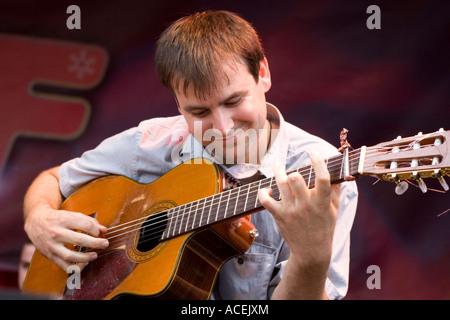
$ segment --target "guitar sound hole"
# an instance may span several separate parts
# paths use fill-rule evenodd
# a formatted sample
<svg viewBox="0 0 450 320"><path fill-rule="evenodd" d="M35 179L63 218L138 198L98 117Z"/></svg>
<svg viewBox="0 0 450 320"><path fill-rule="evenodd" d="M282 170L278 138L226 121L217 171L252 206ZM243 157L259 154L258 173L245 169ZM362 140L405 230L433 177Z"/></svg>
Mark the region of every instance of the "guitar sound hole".
<svg viewBox="0 0 450 320"><path fill-rule="evenodd" d="M141 252L146 252L156 247L159 243L159 241L166 227L167 223L167 216L166 212L161 212L152 215L148 217L141 227L137 246L137 250Z"/></svg>

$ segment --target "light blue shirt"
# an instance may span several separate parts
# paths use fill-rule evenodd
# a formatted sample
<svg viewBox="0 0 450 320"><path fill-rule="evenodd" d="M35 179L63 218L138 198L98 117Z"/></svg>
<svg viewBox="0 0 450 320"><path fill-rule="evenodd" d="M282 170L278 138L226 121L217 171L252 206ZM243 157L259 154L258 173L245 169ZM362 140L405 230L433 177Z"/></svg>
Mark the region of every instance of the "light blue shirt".
<svg viewBox="0 0 450 320"><path fill-rule="evenodd" d="M63 164L60 171L60 190L66 198L82 185L99 176L113 174L123 175L141 183L150 183L187 159L202 157L215 161L190 133L182 115L165 118L155 118L141 122L138 126L125 131L105 140L95 149L85 152L81 157L73 159ZM266 209L252 215L252 223L260 233L248 251L244 254L226 262L221 268L211 299L269 299L283 275L289 253L289 248L279 232L273 217ZM325 141L302 130L285 121L279 111L272 104L267 104L268 119L279 125L278 133L269 150L258 165L239 164L225 169L238 179L250 176L259 171L267 177L274 177L274 170L280 165L284 166L287 172L309 164L309 151L316 149L326 158L338 154L337 149ZM342 299L348 290L350 233L356 211L358 194L355 182L346 182L342 184L340 204L333 242L333 251L325 289L329 299Z"/></svg>

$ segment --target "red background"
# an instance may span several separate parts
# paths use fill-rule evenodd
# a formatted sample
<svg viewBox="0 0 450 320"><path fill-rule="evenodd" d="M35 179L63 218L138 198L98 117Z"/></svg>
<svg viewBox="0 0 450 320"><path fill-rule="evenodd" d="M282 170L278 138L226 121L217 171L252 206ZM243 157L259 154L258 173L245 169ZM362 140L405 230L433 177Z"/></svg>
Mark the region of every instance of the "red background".
<svg viewBox="0 0 450 320"><path fill-rule="evenodd" d="M237 12L252 23L260 33L269 61L273 84L267 98L282 111L286 120L339 146L339 131L344 127L350 130L349 139L353 146L371 145L397 137L432 132L442 128L449 129L450 68L449 64L450 8L448 1L233 1L130 1L76 1L81 10L81 30L68 30L66 9L72 2L19 0L0 2L0 33L62 42L67 41L104 48L108 58L105 72L97 86L85 88L37 83L32 88L37 92L85 98L90 104L85 125L74 129L72 135L45 135L48 130L63 132L72 118L63 108L50 112L42 106L37 115L19 110L4 97L24 67L19 66L16 72L0 70L0 105L3 127L22 126L27 123L42 123L59 115L62 120L30 134L13 136L9 131L0 129L3 141L9 141L9 147L1 149L0 207L0 286L15 289L20 250L26 236L23 230L22 201L27 187L39 172L74 157L95 146L106 137L130 127L147 118L177 114L176 106L170 93L160 85L155 74L153 58L156 38L171 21L194 11L209 9L225 9ZM360 199L353 231L348 299L450 299L450 213L437 215L450 208L448 194L429 192L425 194L412 186L402 197L394 194L394 185L368 178L358 180ZM370 30L366 27L367 7L375 3L381 8L381 30ZM381 269L381 289L368 290L366 268L375 264ZM0 41L0 56L4 57L9 47ZM49 60L58 53L56 48L45 53ZM435 181L428 181L429 187L441 189Z"/></svg>

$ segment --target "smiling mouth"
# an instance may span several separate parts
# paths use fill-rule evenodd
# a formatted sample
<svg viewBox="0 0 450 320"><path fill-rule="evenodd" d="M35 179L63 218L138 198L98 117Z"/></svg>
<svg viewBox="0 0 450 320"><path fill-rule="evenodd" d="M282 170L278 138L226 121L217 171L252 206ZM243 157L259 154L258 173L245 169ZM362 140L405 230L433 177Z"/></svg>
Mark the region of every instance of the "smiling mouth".
<svg viewBox="0 0 450 320"><path fill-rule="evenodd" d="M237 129L236 131L235 129L232 135L227 135L223 140L224 142L228 141L232 141L236 142L244 133L244 130L242 129Z"/></svg>
<svg viewBox="0 0 450 320"><path fill-rule="evenodd" d="M242 128L237 128L239 129L230 129L230 133L225 136L221 137L215 137L217 142L222 142L224 143L228 141L232 141L236 142L244 133L246 131Z"/></svg>

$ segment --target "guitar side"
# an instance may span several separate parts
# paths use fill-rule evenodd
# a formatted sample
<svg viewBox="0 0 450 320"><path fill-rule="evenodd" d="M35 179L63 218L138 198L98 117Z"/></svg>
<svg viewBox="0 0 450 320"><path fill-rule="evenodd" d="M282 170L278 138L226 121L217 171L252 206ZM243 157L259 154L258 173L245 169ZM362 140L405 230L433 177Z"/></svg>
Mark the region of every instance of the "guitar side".
<svg viewBox="0 0 450 320"><path fill-rule="evenodd" d="M107 253L98 252L98 258L89 264L81 273L81 282L80 289L66 290L67 273L59 268L37 251L33 257L23 288L23 292L67 299L109 299L133 297L139 296L149 298L178 299L205 299L209 297L218 272L222 264L231 257L244 252L249 248L253 240L246 231L253 228L248 218L240 218L240 228L231 227L232 221L225 221L212 227L185 234L163 242L155 243L153 247L144 249L139 246L139 232L137 228L111 240ZM109 227L106 236L117 226L126 224L136 220L141 222L159 212L206 197L221 191L222 177L218 167L208 162L197 164L185 162L150 184L140 184L121 176L108 176L97 179L79 189L62 204L61 209L80 212L87 215L96 214L97 221Z"/></svg>

